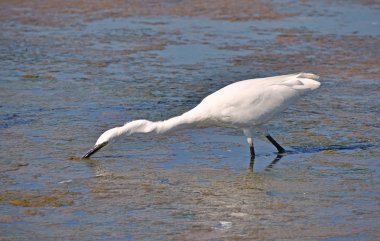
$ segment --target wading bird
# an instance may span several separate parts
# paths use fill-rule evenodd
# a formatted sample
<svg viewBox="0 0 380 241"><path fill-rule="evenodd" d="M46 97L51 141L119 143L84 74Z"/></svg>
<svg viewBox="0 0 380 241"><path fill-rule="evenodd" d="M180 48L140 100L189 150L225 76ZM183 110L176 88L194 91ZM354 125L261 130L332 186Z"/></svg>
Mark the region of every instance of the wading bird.
<svg viewBox="0 0 380 241"><path fill-rule="evenodd" d="M100 136L95 145L81 158L88 158L103 147L109 143L122 135L131 135L135 133L146 133L163 134L183 129L192 128L201 128L217 126L242 129L249 145L251 158L253 161L255 154L253 140L253 129L264 130L266 138L277 148L279 154L285 153L285 149L273 139L267 130L263 128L264 124L271 120L277 115L302 96L310 91L318 88L320 84L317 80L319 76L308 73L293 74L254 79L245 80L230 84L204 98L197 106L181 115L162 121L153 122L148 120L135 120L127 123L122 126L109 129Z"/></svg>

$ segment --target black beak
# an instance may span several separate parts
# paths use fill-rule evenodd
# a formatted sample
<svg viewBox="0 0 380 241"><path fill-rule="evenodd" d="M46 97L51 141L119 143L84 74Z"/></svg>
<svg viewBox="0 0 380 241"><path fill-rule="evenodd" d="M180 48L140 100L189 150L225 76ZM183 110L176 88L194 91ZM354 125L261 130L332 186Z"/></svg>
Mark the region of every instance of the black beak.
<svg viewBox="0 0 380 241"><path fill-rule="evenodd" d="M88 158L102 148L108 144L108 142L104 142L104 143L98 145L94 145L86 154L81 157L82 159L84 158Z"/></svg>

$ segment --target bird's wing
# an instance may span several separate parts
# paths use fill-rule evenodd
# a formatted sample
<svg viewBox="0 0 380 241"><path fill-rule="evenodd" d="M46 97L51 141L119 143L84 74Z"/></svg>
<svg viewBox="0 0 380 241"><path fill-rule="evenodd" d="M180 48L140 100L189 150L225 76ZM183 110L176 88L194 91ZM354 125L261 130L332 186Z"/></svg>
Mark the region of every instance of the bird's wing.
<svg viewBox="0 0 380 241"><path fill-rule="evenodd" d="M259 125L269 120L275 115L284 110L300 96L309 91L319 87L320 83L314 80L318 78L316 75L303 73L286 75L265 78L255 79L240 81L229 85L221 89L206 97L195 109L199 116L201 116L223 122L229 122L235 125Z"/></svg>

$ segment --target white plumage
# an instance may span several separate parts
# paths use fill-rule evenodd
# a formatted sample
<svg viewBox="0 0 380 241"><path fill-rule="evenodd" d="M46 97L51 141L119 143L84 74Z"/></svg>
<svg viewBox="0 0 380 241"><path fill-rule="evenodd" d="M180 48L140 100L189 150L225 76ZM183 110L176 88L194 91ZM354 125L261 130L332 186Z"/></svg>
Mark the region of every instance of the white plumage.
<svg viewBox="0 0 380 241"><path fill-rule="evenodd" d="M319 76L307 73L294 74L246 80L241 81L228 85L204 98L201 103L189 111L181 115L162 121L154 122L146 120L137 120L129 122L122 126L113 128L103 133L97 141L94 147L82 157L87 158L116 138L124 134L129 135L136 133L151 133L162 134L181 129L189 128L219 126L242 129L247 138L251 153L251 158L254 158L254 152L252 135L253 129L261 129L264 124L272 119L303 95L318 88L320 84L317 80ZM285 151L267 132L266 136L281 154Z"/></svg>

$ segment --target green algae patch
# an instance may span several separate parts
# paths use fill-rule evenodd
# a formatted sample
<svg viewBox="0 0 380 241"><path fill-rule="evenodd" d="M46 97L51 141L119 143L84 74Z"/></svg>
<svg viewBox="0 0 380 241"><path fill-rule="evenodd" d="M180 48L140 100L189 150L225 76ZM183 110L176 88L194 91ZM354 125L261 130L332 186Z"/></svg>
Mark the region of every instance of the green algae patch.
<svg viewBox="0 0 380 241"><path fill-rule="evenodd" d="M329 149L327 150L322 150L322 153L327 154L336 154L339 152L337 150Z"/></svg>
<svg viewBox="0 0 380 241"><path fill-rule="evenodd" d="M33 79L40 78L40 76L36 74L27 74L29 73L21 75L22 79L23 78Z"/></svg>
<svg viewBox="0 0 380 241"><path fill-rule="evenodd" d="M20 76L20 77L24 79L39 79L54 80L54 77L52 75L44 74L46 75L33 74L27 73Z"/></svg>
<svg viewBox="0 0 380 241"><path fill-rule="evenodd" d="M0 193L0 203L7 203L15 206L30 207L55 207L68 206L74 204L74 197L80 193L75 192L55 190L49 193L40 193L38 194L34 192L19 191L13 192L6 192Z"/></svg>
<svg viewBox="0 0 380 241"><path fill-rule="evenodd" d="M352 167L353 165L352 163L344 162L327 161L326 161L320 161L320 164L329 166L342 167Z"/></svg>
<svg viewBox="0 0 380 241"><path fill-rule="evenodd" d="M78 161L82 160L82 158L78 156L69 156L65 159L71 161Z"/></svg>

